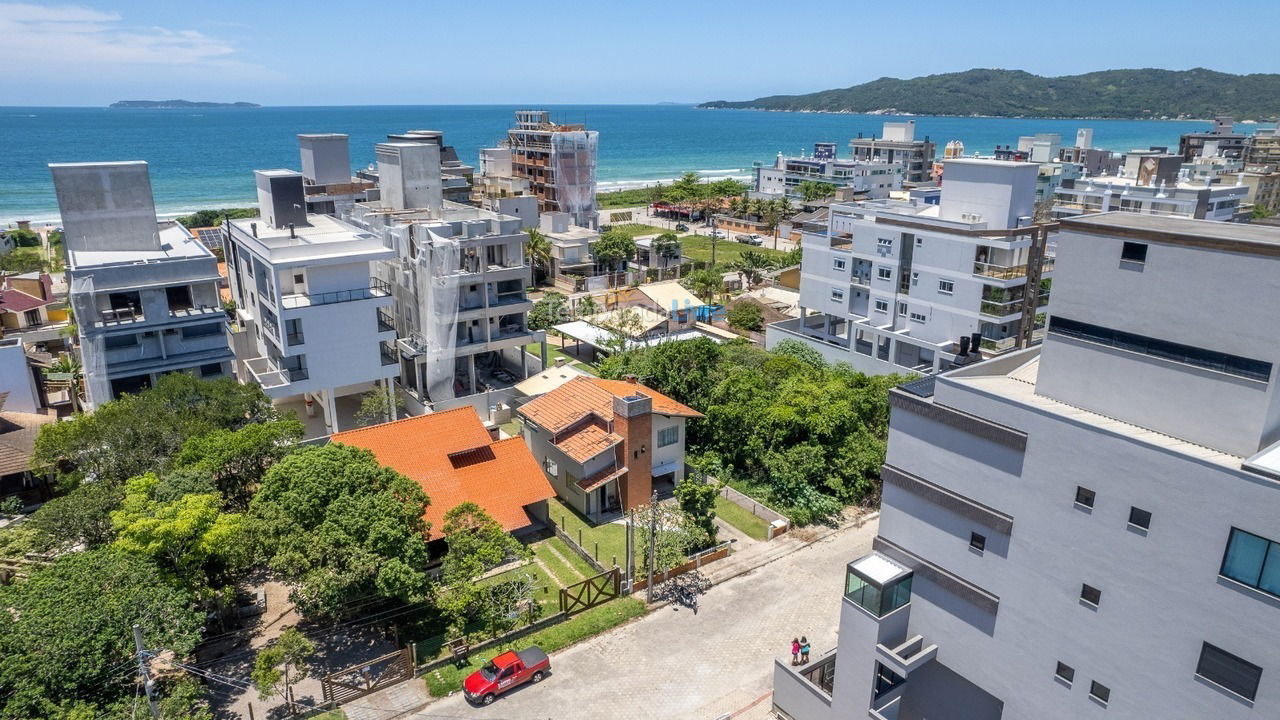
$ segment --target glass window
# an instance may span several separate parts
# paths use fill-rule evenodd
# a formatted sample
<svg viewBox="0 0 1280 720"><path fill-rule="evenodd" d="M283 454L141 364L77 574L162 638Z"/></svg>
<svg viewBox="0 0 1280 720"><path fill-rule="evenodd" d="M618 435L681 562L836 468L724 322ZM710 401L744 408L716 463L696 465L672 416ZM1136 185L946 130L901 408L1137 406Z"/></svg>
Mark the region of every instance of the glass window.
<svg viewBox="0 0 1280 720"><path fill-rule="evenodd" d="M867 582L855 573L849 572L847 576L845 596L877 617L880 617L881 594L879 588Z"/></svg>
<svg viewBox="0 0 1280 720"><path fill-rule="evenodd" d="M138 342L138 338L136 334L130 334L128 335L121 335L107 336L104 340L104 347L107 349L112 349L137 346Z"/></svg>
<svg viewBox="0 0 1280 720"><path fill-rule="evenodd" d="M1110 691L1108 687L1103 685L1095 680L1096 681L1091 681L1090 696L1104 704L1108 703Z"/></svg>
<svg viewBox="0 0 1280 720"><path fill-rule="evenodd" d="M659 447L664 447L675 444L679 441L679 425L659 430L657 443Z"/></svg>
<svg viewBox="0 0 1280 720"><path fill-rule="evenodd" d="M833 269L838 271L842 271L846 269L847 265L847 261L842 258L833 258Z"/></svg>
<svg viewBox="0 0 1280 720"><path fill-rule="evenodd" d="M985 550L985 536L975 532L971 532L970 547L975 550L981 552Z"/></svg>
<svg viewBox="0 0 1280 720"><path fill-rule="evenodd" d="M1078 485L1075 498L1076 503L1085 507L1093 508L1096 497L1096 492Z"/></svg>
<svg viewBox="0 0 1280 720"><path fill-rule="evenodd" d="M887 280L892 278L892 274L891 269L886 267L879 267L877 270L878 278Z"/></svg>
<svg viewBox="0 0 1280 720"><path fill-rule="evenodd" d="M1280 597L1280 544L1233 527L1229 540L1220 574L1231 579Z"/></svg>
<svg viewBox="0 0 1280 720"><path fill-rule="evenodd" d="M1073 682L1074 678L1074 668L1059 661L1054 674L1060 679L1069 684Z"/></svg>
<svg viewBox="0 0 1280 720"><path fill-rule="evenodd" d="M1262 671L1259 667L1207 642L1202 644L1202 651L1197 665L1196 674L1207 680L1251 701L1255 699Z"/></svg>
<svg viewBox="0 0 1280 720"><path fill-rule="evenodd" d="M954 292L954 282L950 280L939 280L938 287L940 293L951 294Z"/></svg>
<svg viewBox="0 0 1280 720"><path fill-rule="evenodd" d="M182 328L182 335L183 339L187 339L218 334L222 332L223 328L222 323L209 323L193 326L186 326Z"/></svg>
<svg viewBox="0 0 1280 720"><path fill-rule="evenodd" d="M874 306L876 311L881 313L887 312L889 308L889 303L885 300L876 300Z"/></svg>
<svg viewBox="0 0 1280 720"><path fill-rule="evenodd" d="M844 297L844 290L832 288L831 291L831 300L836 302L843 301Z"/></svg>
<svg viewBox="0 0 1280 720"><path fill-rule="evenodd" d="M1149 511L1136 507L1131 507L1128 524L1144 529L1149 529L1152 515Z"/></svg>
<svg viewBox="0 0 1280 720"><path fill-rule="evenodd" d="M1080 596L1083 601L1091 605L1096 606L1100 604L1101 591L1097 588L1091 586L1083 583Z"/></svg>
<svg viewBox="0 0 1280 720"><path fill-rule="evenodd" d="M876 662L876 679L874 691L875 699L879 699L889 692L903 684L906 680L881 663Z"/></svg>
<svg viewBox="0 0 1280 720"><path fill-rule="evenodd" d="M1121 258L1124 261L1144 263L1146 259L1148 246L1146 244L1133 242L1123 242Z"/></svg>

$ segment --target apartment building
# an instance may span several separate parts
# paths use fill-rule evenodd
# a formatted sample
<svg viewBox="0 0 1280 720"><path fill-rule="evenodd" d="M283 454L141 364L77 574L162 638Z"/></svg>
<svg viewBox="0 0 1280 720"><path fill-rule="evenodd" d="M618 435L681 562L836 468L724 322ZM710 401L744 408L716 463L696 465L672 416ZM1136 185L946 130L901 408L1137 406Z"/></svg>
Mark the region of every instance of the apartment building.
<svg viewBox="0 0 1280 720"><path fill-rule="evenodd" d="M1064 181L1056 192L1052 213L1055 219L1116 210L1124 212L1231 222L1247 220L1249 214L1246 202L1249 188L1231 181L1233 176L1222 176L1199 182L1189 178L1183 167L1183 157L1152 151L1133 151L1125 155L1125 162L1116 175L1078 178Z"/></svg>
<svg viewBox="0 0 1280 720"><path fill-rule="evenodd" d="M1216 143L1223 156L1235 159L1241 159L1245 156L1248 136L1234 131L1234 119L1229 116L1217 116L1214 121L1214 126L1210 131L1184 134L1180 136L1178 154L1185 161L1191 161L1194 157L1204 154L1204 145L1211 142Z"/></svg>
<svg viewBox="0 0 1280 720"><path fill-rule="evenodd" d="M1254 134L1249 137L1246 149L1245 160L1246 165L1269 165L1280 166L1280 128L1274 127L1270 128L1259 128Z"/></svg>
<svg viewBox="0 0 1280 720"><path fill-rule="evenodd" d="M533 304L525 295L531 277L524 253L525 235L520 218L445 200L441 174L439 146L433 143L393 142L375 146L382 200L355 205L346 220L383 243L390 255L376 264L376 280L389 289L402 386L411 412L422 412L427 403L476 393L510 371L528 374L523 346L546 337L529 329L526 316Z"/></svg>
<svg viewBox="0 0 1280 720"><path fill-rule="evenodd" d="M597 230L573 225L572 218L568 213L558 212L547 212L540 215L539 230L548 240L551 246L550 282L570 275L591 276L595 274L595 263L591 253L591 245L599 240L600 234Z"/></svg>
<svg viewBox="0 0 1280 720"><path fill-rule="evenodd" d="M853 160L862 161L880 161L902 165L904 170L903 181L913 183L929 182L937 147L927 136L922 140L915 140L915 120L883 123L882 137L864 138L862 132L850 142Z"/></svg>
<svg viewBox="0 0 1280 720"><path fill-rule="evenodd" d="M1044 344L893 389L879 533L871 552L848 565L837 650L797 670L780 663L775 668L774 706L794 720L868 716L883 720L1143 718L1240 719L1280 716L1280 653L1272 633L1280 607L1280 347L1274 334L1273 309L1280 301L1280 229L1116 212L1063 221L1052 316ZM1221 307L1239 311L1231 323L1222 322Z"/></svg>
<svg viewBox="0 0 1280 720"><path fill-rule="evenodd" d="M812 156L786 157L780 151L772 166L766 167L758 163L753 167L755 192L774 197L785 197L798 200L804 198L798 187L804 182L819 182L842 188L862 199L874 199L887 198L891 190L900 190L905 173L902 163L882 160L864 161L837 158L836 143L815 143Z"/></svg>
<svg viewBox="0 0 1280 720"><path fill-rule="evenodd" d="M389 286L373 277L373 264L393 257L380 238L331 216L306 212L298 201L304 196L304 175L291 170L255 171L261 217L230 220L224 226L228 279L239 325L231 336L241 380L256 382L276 404L300 407L304 415L322 418L324 428L308 434L330 434L343 430L339 401L355 407L358 395L376 388L389 393L399 369L395 347L396 333L389 310L392 302Z"/></svg>
<svg viewBox="0 0 1280 720"><path fill-rule="evenodd" d="M351 170L348 135L339 133L323 133L319 134L298 134L298 139L307 213L338 215L348 212L351 205L376 196L376 183L370 180L354 177Z"/></svg>
<svg viewBox="0 0 1280 720"><path fill-rule="evenodd" d="M217 262L213 253L178 222L157 222L147 163L141 161L123 162L50 164L63 225L69 297L79 335L88 407L94 408L124 393L150 388L161 374L178 371L189 372L208 379L230 374L232 355L226 335L226 318L219 299Z"/></svg>
<svg viewBox="0 0 1280 720"><path fill-rule="evenodd" d="M515 113L516 125L508 131L505 147L510 151L510 177L527 179L530 193L539 199L539 212L556 211L570 213L574 225L591 228L599 226L596 202L596 177L598 132L579 124L559 124L551 121L549 112L545 110L520 110ZM493 167L496 178L501 164Z"/></svg>
<svg viewBox="0 0 1280 720"><path fill-rule="evenodd" d="M997 352L1029 344L1035 336L1036 315L1046 313L1053 260L1046 254L1052 226L1032 224L1038 164L982 159L946 160L940 203L887 200L832 205L827 225L804 227L799 317L769 325L765 344L770 347L787 338L808 344L832 362L845 362L866 373L931 373L981 358L983 352Z"/></svg>

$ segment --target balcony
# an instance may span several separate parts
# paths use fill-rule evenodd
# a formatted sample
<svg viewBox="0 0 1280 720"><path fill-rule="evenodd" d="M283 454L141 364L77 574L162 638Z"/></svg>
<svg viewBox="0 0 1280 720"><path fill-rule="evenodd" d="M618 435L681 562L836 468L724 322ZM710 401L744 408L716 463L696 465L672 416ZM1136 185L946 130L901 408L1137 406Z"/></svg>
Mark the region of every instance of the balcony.
<svg viewBox="0 0 1280 720"><path fill-rule="evenodd" d="M197 318L221 314L225 313L220 306L198 305L190 307L169 310L169 317L176 319L180 319Z"/></svg>
<svg viewBox="0 0 1280 720"><path fill-rule="evenodd" d="M390 296L390 290L387 283L377 278L370 278L368 287L331 292L310 294L294 294L283 296L281 303L285 309L296 309L345 302L357 301Z"/></svg>
<svg viewBox="0 0 1280 720"><path fill-rule="evenodd" d="M294 346L304 344L305 338L302 331L298 331L287 333L286 341L289 346Z"/></svg>
<svg viewBox="0 0 1280 720"><path fill-rule="evenodd" d="M282 370L276 369L267 357L258 357L247 360L245 364L253 378L264 390L276 389L287 386L290 381L289 374Z"/></svg>
<svg viewBox="0 0 1280 720"><path fill-rule="evenodd" d="M378 308L376 312L376 319L378 332L395 332L395 327L393 318L381 308Z"/></svg>
<svg viewBox="0 0 1280 720"><path fill-rule="evenodd" d="M395 351L394 346L386 342L379 342L379 350L382 366L396 365L399 361L398 353Z"/></svg>
<svg viewBox="0 0 1280 720"><path fill-rule="evenodd" d="M773 679L773 706L789 717L798 718L826 717L831 713L832 694L835 676L836 651L832 650L815 658L808 665L792 666L781 660L775 660Z"/></svg>
<svg viewBox="0 0 1280 720"><path fill-rule="evenodd" d="M999 279L1014 279L1026 277L1027 271L1027 265L1006 266L980 262L974 262L974 274L977 275Z"/></svg>

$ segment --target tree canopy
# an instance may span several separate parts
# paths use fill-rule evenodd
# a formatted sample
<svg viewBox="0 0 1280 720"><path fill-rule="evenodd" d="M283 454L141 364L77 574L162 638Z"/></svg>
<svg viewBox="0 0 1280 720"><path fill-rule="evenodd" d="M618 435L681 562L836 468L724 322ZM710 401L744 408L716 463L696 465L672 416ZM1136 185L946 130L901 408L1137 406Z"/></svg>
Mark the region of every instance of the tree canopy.
<svg viewBox="0 0 1280 720"><path fill-rule="evenodd" d="M81 711L91 718L105 711L119 717L129 714L124 702L133 700L134 687L119 676L134 664L133 624L140 624L148 648L172 650L181 657L190 653L199 639L203 617L190 593L168 581L156 565L144 557L112 548L66 554L22 583L0 588L0 716L17 718L70 717Z"/></svg>
<svg viewBox="0 0 1280 720"><path fill-rule="evenodd" d="M553 291L547 291L533 306L528 315L528 326L534 330L545 330L568 319L569 312L567 298L564 294Z"/></svg>
<svg viewBox="0 0 1280 720"><path fill-rule="evenodd" d="M369 451L337 444L297 449L267 470L251 503L249 523L260 555L291 585L291 597L307 617L333 617L342 615L354 601L374 597L407 602L425 599L427 591L427 525L423 518L429 499L417 484L393 470L380 466Z"/></svg>
<svg viewBox="0 0 1280 720"><path fill-rule="evenodd" d="M637 251L636 243L633 237L626 233L612 230L604 232L597 242L591 245L591 254L595 261L616 270L624 263L634 258Z"/></svg>

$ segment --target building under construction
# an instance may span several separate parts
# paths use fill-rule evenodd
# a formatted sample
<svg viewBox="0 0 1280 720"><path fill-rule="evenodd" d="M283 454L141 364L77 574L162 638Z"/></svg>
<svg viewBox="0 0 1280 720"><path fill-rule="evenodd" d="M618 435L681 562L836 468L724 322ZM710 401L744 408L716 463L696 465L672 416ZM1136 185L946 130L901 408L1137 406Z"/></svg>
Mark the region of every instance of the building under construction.
<svg viewBox="0 0 1280 720"><path fill-rule="evenodd" d="M596 172L598 132L586 129L583 124L556 124L551 121L547 110L521 110L516 112L516 125L508 131L506 146L511 150L511 172L514 177L528 179L533 194L538 198L540 212L565 212L570 214L574 225L597 228L596 191Z"/></svg>

